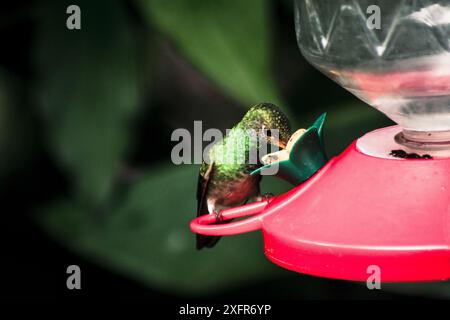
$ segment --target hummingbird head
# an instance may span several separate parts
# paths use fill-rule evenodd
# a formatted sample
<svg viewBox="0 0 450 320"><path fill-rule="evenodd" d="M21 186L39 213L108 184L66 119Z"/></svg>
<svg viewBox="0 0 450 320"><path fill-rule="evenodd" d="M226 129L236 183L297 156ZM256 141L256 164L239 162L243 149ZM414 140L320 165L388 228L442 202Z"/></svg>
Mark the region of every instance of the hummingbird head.
<svg viewBox="0 0 450 320"><path fill-rule="evenodd" d="M285 148L290 137L291 131L289 120L279 107L270 103L261 103L254 106L248 110L241 122L246 129L252 129L256 131L258 136L271 144L276 145L283 149Z"/></svg>

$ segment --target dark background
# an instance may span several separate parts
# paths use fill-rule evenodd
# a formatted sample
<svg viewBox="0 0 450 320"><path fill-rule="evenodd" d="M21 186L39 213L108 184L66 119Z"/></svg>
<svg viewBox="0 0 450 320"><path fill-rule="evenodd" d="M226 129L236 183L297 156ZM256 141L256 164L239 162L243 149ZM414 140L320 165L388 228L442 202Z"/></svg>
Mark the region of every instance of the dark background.
<svg viewBox="0 0 450 320"><path fill-rule="evenodd" d="M383 116L362 103L307 64L296 46L292 1L247 0L111 1L26 1L5 2L0 5L0 183L2 225L1 240L1 298L115 297L165 299L209 298L224 301L232 299L365 299L427 297L449 297L450 290L446 283L437 284L385 286L379 291L368 291L364 284L299 275L274 266L264 258L260 233L223 239L214 250L197 252L194 248L194 236L188 231L188 223L195 215L195 190L198 166L174 166L169 159L174 143L169 138L175 128L191 128L194 120L203 120L203 127L229 128L242 117L248 107L261 101L277 102L289 115L295 128L306 127L323 111L329 112L324 136L329 155L336 154L362 133L390 123ZM69 292L66 287L66 267L72 264L80 265L82 273L82 290ZM82 30L66 29L66 9L69 4L80 5ZM275 193L286 191L289 186L268 178L263 189Z"/></svg>

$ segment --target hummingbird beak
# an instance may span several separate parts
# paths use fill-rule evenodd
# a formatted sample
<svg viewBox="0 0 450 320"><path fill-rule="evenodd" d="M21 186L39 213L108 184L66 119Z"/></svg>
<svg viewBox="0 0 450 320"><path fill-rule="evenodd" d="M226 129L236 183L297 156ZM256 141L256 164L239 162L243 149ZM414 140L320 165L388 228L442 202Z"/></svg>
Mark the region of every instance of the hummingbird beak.
<svg viewBox="0 0 450 320"><path fill-rule="evenodd" d="M275 140L274 143L276 145L281 149L285 149L286 148L286 144L280 140Z"/></svg>
<svg viewBox="0 0 450 320"><path fill-rule="evenodd" d="M273 145L277 146L281 149L285 149L286 148L286 144L281 140L280 141L279 137L271 136L270 137L266 137L268 143L269 143Z"/></svg>

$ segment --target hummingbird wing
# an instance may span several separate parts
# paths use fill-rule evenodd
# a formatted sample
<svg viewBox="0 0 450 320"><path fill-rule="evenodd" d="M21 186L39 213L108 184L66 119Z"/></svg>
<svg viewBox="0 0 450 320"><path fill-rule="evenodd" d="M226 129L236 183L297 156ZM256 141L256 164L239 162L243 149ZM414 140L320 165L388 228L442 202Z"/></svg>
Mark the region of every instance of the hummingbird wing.
<svg viewBox="0 0 450 320"><path fill-rule="evenodd" d="M208 167L204 174L200 173L198 178L197 195L197 217L205 214L209 213L208 209L207 200L207 193L210 182L213 176L215 167L213 161ZM204 247L210 248L214 246L220 238L215 236L206 236L198 234L196 236L196 245L197 249L201 249Z"/></svg>
<svg viewBox="0 0 450 320"><path fill-rule="evenodd" d="M209 183L211 179L214 172L214 165L212 162L208 167L204 174L200 173L198 178L197 191L197 217L207 213L209 213L207 205L207 197L206 197L208 189Z"/></svg>

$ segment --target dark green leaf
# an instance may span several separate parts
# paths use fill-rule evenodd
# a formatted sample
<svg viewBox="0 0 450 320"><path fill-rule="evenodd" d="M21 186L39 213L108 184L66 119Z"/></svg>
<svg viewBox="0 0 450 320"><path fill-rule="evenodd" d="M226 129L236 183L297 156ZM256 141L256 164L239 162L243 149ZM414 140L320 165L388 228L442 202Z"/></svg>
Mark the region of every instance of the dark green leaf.
<svg viewBox="0 0 450 320"><path fill-rule="evenodd" d="M221 0L207 1L197 0L193 1L177 0L139 0L148 21L170 36L178 48L192 63L234 97L247 104L268 100L275 103L280 101L271 72L270 61L271 43L269 7L267 0Z"/></svg>
<svg viewBox="0 0 450 320"><path fill-rule="evenodd" d="M22 96L26 90L19 79L6 70L0 68L0 152L1 156L0 161L0 177L11 173L15 170L29 166L33 158L33 154L36 150L34 137L32 132L33 126L32 122L26 109L27 106L23 103L26 99L22 98Z"/></svg>
<svg viewBox="0 0 450 320"><path fill-rule="evenodd" d="M173 291L195 293L217 291L247 283L259 278L269 277L277 274L278 268L264 258L262 238L259 232L223 238L214 249L197 251L195 247L195 235L189 230L189 221L195 217L195 192L198 167L192 167L158 168L150 172L132 188L123 206L117 210L102 216L93 217L78 206L68 203L58 204L46 210L43 222L50 233L71 247L104 265L108 266L141 280L146 283ZM276 189L266 185L269 192Z"/></svg>
<svg viewBox="0 0 450 320"><path fill-rule="evenodd" d="M37 61L39 81L37 88L37 94L41 113L48 130L51 150L63 167L75 181L76 190L86 199L96 204L105 199L111 188L113 177L127 148L128 140L128 124L138 102L136 77L135 44L132 31L127 24L124 8L119 1L109 1L106 7L104 2L82 1L78 3L81 8L81 30L67 30L66 25L66 8L69 3L61 2L44 21L40 22L36 35Z"/></svg>

